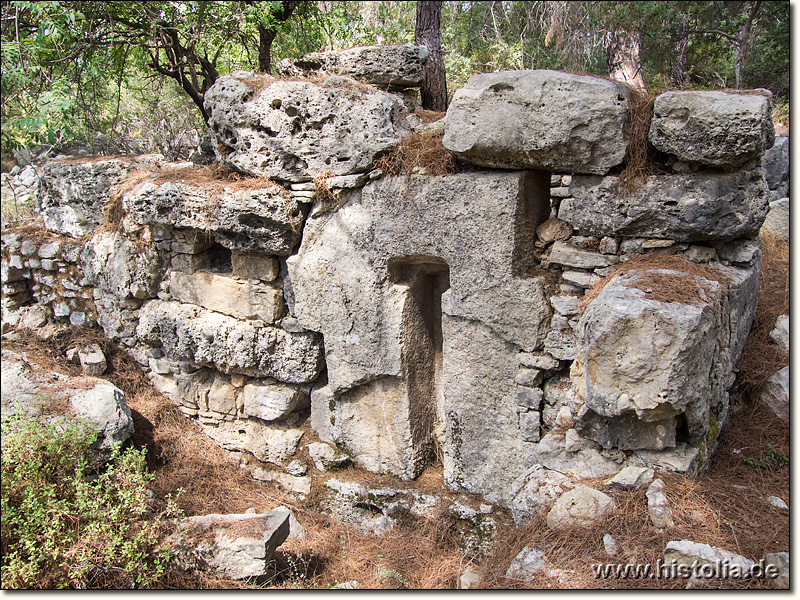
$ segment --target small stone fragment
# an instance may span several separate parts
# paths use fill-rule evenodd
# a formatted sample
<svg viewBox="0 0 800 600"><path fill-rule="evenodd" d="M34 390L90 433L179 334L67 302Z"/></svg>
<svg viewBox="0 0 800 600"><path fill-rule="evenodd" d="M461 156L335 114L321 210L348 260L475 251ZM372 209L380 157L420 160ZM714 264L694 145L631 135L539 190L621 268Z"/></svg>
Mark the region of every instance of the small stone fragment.
<svg viewBox="0 0 800 600"><path fill-rule="evenodd" d="M612 478L606 481L606 485L623 489L631 490L640 488L651 483L654 477L654 470L647 467L629 466L624 468L616 475Z"/></svg>
<svg viewBox="0 0 800 600"><path fill-rule="evenodd" d="M672 510L671 505L664 492L666 486L661 479L656 479L649 487L646 493L648 500L648 513L653 524L656 528L661 529L674 526L674 522L672 518Z"/></svg>
<svg viewBox="0 0 800 600"><path fill-rule="evenodd" d="M84 374L88 376L97 377L105 373L107 366L106 358L98 344L94 343L80 349L78 352L78 357Z"/></svg>
<svg viewBox="0 0 800 600"><path fill-rule="evenodd" d="M609 534L604 534L602 542L603 540L604 549L607 555L611 557L616 556L618 550L616 542L614 538Z"/></svg>

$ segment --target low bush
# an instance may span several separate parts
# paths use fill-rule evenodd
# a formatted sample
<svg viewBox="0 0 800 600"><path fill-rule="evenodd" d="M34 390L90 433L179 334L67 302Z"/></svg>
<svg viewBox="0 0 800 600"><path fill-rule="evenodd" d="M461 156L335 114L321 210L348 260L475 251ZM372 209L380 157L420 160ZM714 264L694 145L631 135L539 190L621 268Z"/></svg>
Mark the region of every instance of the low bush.
<svg viewBox="0 0 800 600"><path fill-rule="evenodd" d="M159 514L152 512L147 487L153 476L146 471L145 450L114 448L109 461L103 466L92 446L98 431L81 420L61 419L44 423L20 416L2 417L2 587L6 589L99 588L135 588L159 586L158 578L163 574L170 559L169 549L158 544L170 522L166 517L179 516L174 501L168 501Z"/></svg>

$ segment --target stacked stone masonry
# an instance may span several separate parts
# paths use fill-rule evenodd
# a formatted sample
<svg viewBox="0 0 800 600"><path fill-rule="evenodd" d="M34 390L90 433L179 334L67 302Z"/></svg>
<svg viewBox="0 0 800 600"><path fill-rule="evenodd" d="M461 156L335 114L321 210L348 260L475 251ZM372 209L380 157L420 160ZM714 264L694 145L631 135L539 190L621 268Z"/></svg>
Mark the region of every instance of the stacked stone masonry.
<svg viewBox="0 0 800 600"><path fill-rule="evenodd" d="M608 80L546 71L518 71L476 75L456 93L443 123L445 147L476 168L451 176L383 175L375 163L413 130L413 93L427 55L421 48L399 46L309 56L280 66L288 81L240 71L220 78L205 96L219 162L252 178L246 183L204 180L191 164L167 164L158 157L58 160L45 165L38 192L46 231L11 231L2 237L3 320L20 326L46 320L100 328L128 349L154 384L224 447L281 466L293 459L308 419L316 434L366 469L406 478L417 477L441 447L446 484L515 510L515 517L535 511L541 481L613 475L628 464L692 473L705 465L726 416L735 367L754 317L760 262L758 233L769 207L761 155L773 144L769 97L716 92L672 92L658 98L649 141L668 156L669 173L652 175L634 192L620 192L619 179L629 138L629 90ZM684 290L684 297L663 299L657 292L664 281ZM317 199L320 177L331 195ZM669 255L666 266L642 258ZM375 64L392 64L394 73L378 72Z"/></svg>

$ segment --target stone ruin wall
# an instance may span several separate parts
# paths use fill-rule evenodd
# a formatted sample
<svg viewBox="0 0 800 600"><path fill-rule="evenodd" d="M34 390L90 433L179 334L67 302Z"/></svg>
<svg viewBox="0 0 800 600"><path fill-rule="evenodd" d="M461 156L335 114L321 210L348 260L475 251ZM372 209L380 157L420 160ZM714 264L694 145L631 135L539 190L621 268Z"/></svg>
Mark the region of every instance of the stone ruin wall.
<svg viewBox="0 0 800 600"><path fill-rule="evenodd" d="M757 235L769 208L761 156L774 142L768 96L717 92L668 92L658 97L648 140L666 159L667 171L652 175L632 193L617 188L629 134L628 89L605 79L547 71L520 71L476 75L456 93L444 121L444 146L474 169L446 176L383 174L375 162L413 132L437 130L412 114L426 56L424 49L401 45L316 54L280 64L283 81L243 71L221 77L206 95L217 161L253 178L241 181L202 179L191 164L167 164L158 156L51 161L42 169L38 197L46 232L14 231L2 236L3 309L6 322L39 328L49 321L99 328L130 351L157 387L224 447L262 463L285 465L297 451L307 418L317 435L369 470L412 479L441 451L446 485L479 494L520 514L533 509L541 473L553 471L579 478L612 475L626 465L647 465L691 474L704 466L726 416L735 367L754 317L761 253ZM581 315L579 303L587 291L631 258L669 252L698 265L697 270L637 263L611 278ZM659 298L657 286L666 281L697 290L678 300ZM319 198L315 178L325 180L326 199Z"/></svg>

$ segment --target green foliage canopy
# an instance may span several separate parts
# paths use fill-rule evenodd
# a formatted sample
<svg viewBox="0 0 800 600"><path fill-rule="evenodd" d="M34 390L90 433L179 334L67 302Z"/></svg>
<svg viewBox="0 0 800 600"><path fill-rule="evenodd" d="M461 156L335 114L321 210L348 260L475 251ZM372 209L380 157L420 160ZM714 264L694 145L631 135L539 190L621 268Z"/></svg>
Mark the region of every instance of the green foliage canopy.
<svg viewBox="0 0 800 600"><path fill-rule="evenodd" d="M409 43L414 39L415 1L345 2L327 1L283 2L253 0L116 2L7 0L0 2L2 22L2 150L39 143L59 146L100 132L124 137L118 128L131 121L126 96L139 94L139 106L152 105L153 98L171 102L188 95L203 118L202 95L219 75L238 69L263 69L278 59L311 51L371 44ZM556 69L602 75L608 74L608 35L621 31L638 44L638 69L651 92L674 87L701 88L766 87L781 100L788 97L789 49L789 2L700 0L619 2L613 1L446 1L443 6L441 37L450 94L463 85L471 74L508 69Z"/></svg>

